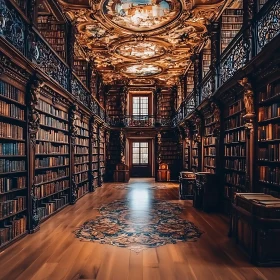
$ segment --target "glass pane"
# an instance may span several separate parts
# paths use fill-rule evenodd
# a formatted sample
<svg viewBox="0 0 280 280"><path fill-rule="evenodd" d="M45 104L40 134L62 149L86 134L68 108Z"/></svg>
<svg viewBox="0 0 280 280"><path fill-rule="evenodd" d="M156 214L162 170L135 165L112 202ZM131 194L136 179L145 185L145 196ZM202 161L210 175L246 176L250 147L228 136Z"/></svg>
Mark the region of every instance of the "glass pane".
<svg viewBox="0 0 280 280"><path fill-rule="evenodd" d="M133 142L133 147L139 147L139 142Z"/></svg>
<svg viewBox="0 0 280 280"><path fill-rule="evenodd" d="M135 154L139 154L139 148L137 147L133 147L133 156Z"/></svg>
<svg viewBox="0 0 280 280"><path fill-rule="evenodd" d="M133 164L139 164L139 158L133 158Z"/></svg>
<svg viewBox="0 0 280 280"><path fill-rule="evenodd" d="M140 143L141 147L148 147L148 142L142 142Z"/></svg>

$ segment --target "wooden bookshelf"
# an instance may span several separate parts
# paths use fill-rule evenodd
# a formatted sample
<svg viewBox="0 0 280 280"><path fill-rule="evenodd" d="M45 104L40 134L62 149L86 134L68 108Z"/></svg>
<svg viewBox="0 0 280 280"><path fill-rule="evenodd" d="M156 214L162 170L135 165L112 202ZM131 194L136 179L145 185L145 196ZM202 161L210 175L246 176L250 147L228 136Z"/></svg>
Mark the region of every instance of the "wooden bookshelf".
<svg viewBox="0 0 280 280"><path fill-rule="evenodd" d="M221 52L223 52L241 28L243 23L243 10L241 7L240 9L226 8L221 17Z"/></svg>
<svg viewBox="0 0 280 280"><path fill-rule="evenodd" d="M51 46L58 54L63 60L66 60L66 27L65 23L58 20L54 15L48 14L41 14L43 15L38 15L38 21L37 26L41 34Z"/></svg>
<svg viewBox="0 0 280 280"><path fill-rule="evenodd" d="M193 91L194 87L194 73L193 64L189 69L186 75L186 96L187 96Z"/></svg>
<svg viewBox="0 0 280 280"><path fill-rule="evenodd" d="M211 50L207 45L207 48L204 48L202 51L202 79L207 74L210 69L211 61Z"/></svg>
<svg viewBox="0 0 280 280"><path fill-rule="evenodd" d="M178 143L178 138L177 140L175 136L174 138L174 132L170 131L165 131L162 133L162 137L161 139L162 143L160 147L161 153L161 157L162 163L163 163L167 164L170 170L170 179L173 180L178 180L179 174L181 170L182 162L181 154L179 150Z"/></svg>
<svg viewBox="0 0 280 280"><path fill-rule="evenodd" d="M88 61L80 59L75 59L74 62L74 70L77 75L86 87L87 85L88 87Z"/></svg>
<svg viewBox="0 0 280 280"><path fill-rule="evenodd" d="M185 140L184 143L184 153L183 162L184 170L185 170L189 171L190 169L190 142L189 140Z"/></svg>
<svg viewBox="0 0 280 280"><path fill-rule="evenodd" d="M278 197L280 197L280 80L267 85L258 95L259 108L258 109L258 147L257 151L258 163L258 168L257 172L258 176L258 184L260 187L259 191Z"/></svg>
<svg viewBox="0 0 280 280"><path fill-rule="evenodd" d="M211 174L215 174L216 172L216 165L217 157L216 159L217 153L217 139L214 133L215 124L214 120L214 116L212 113L208 113L206 117L204 119L204 127L203 148L203 171L206 172L210 172Z"/></svg>
<svg viewBox="0 0 280 280"><path fill-rule="evenodd" d="M37 133L35 152L35 185L34 194L38 201L38 213L40 222L44 221L48 216L52 215L60 209L69 203L70 183L70 166L69 143L69 133L68 108L67 108L60 104L54 105L51 103L52 97L46 92L42 91L38 103L37 108L40 113L40 127Z"/></svg>
<svg viewBox="0 0 280 280"><path fill-rule="evenodd" d="M99 126L98 135L99 133L99 186L102 186L102 184L104 181L106 167L105 163L106 159L105 139L105 132L103 127Z"/></svg>
<svg viewBox="0 0 280 280"><path fill-rule="evenodd" d="M90 155L91 159L91 167L92 185L93 189L91 190L93 191L98 187L99 169L99 157L98 152L99 154L98 135L98 127L96 123L95 124L93 120L91 121L93 122L91 126L92 132L91 130L92 135L91 144L91 151Z"/></svg>
<svg viewBox="0 0 280 280"><path fill-rule="evenodd" d="M114 88L110 89L107 95L106 102L106 112L112 121L117 120L122 116L122 113L120 101L120 96L118 88Z"/></svg>
<svg viewBox="0 0 280 280"><path fill-rule="evenodd" d="M172 92L170 88L162 88L159 98L158 103L159 101L158 108L159 108L158 112L160 117L172 117L172 116L174 112L174 100L175 100Z"/></svg>
<svg viewBox="0 0 280 280"><path fill-rule="evenodd" d="M224 151L225 165L224 172L225 176L224 191L224 210L226 214L229 214L229 208L235 192L246 192L246 145L245 130L243 118L245 111L243 100L241 98L230 105L226 108L226 116L224 122L225 129L224 134Z"/></svg>
<svg viewBox="0 0 280 280"><path fill-rule="evenodd" d="M2 74L0 81L0 169L0 249L6 246L16 239L20 236L26 233L27 227L26 216L27 218L27 199L28 195L27 184L27 164L26 141L26 108L24 88L15 82L11 83L9 78ZM13 122L10 118L15 119Z"/></svg>
<svg viewBox="0 0 280 280"><path fill-rule="evenodd" d="M76 184L78 188L77 198L80 198L89 192L90 176L89 178L90 165L89 146L90 142L89 137L89 118L85 116L82 112L77 111L75 117L76 117L75 121L75 125L77 129L77 134L75 138L74 157L74 179Z"/></svg>

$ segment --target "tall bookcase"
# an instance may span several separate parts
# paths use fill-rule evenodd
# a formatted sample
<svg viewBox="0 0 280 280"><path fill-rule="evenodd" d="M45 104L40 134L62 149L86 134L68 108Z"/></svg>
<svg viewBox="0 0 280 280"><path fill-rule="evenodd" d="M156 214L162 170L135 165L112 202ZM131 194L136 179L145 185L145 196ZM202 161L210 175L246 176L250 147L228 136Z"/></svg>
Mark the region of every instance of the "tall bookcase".
<svg viewBox="0 0 280 280"><path fill-rule="evenodd" d="M160 117L172 117L173 111L174 113L174 97L172 91L169 89L171 88L163 88L161 91L159 101L159 112L158 112Z"/></svg>
<svg viewBox="0 0 280 280"><path fill-rule="evenodd" d="M204 127L203 148L203 171L206 172L210 172L211 174L215 174L216 172L217 149L217 139L215 135L214 136L214 131L215 125L214 116L212 113L208 113L206 117L204 119Z"/></svg>
<svg viewBox="0 0 280 280"><path fill-rule="evenodd" d="M221 52L223 52L241 28L243 23L243 9L241 8L237 9L231 8L227 8L223 13L221 17Z"/></svg>
<svg viewBox="0 0 280 280"><path fill-rule="evenodd" d="M88 61L80 59L75 59L74 62L74 70L77 75L86 87L87 85L88 87L88 82L87 84L88 78Z"/></svg>
<svg viewBox="0 0 280 280"><path fill-rule="evenodd" d="M40 222L41 222L61 209L69 203L70 183L70 167L69 144L69 135L68 108L60 104L54 106L51 102L52 96L48 95L47 92L42 91L38 101L37 110L40 114L40 127L37 133L35 152L35 185L34 194L38 201L38 213Z"/></svg>
<svg viewBox="0 0 280 280"><path fill-rule="evenodd" d="M43 14L38 16L38 21L37 26L39 30L42 35L63 60L66 60L66 26L64 22L61 22L56 19L53 15L49 14Z"/></svg>
<svg viewBox="0 0 280 280"><path fill-rule="evenodd" d="M26 104L24 88L15 82L11 83L9 78L2 74L0 80L0 167L0 249L27 233L27 204L28 196L27 173L27 154L26 150L27 146L26 139Z"/></svg>
<svg viewBox="0 0 280 280"><path fill-rule="evenodd" d="M105 131L103 127L99 126L99 132L98 130L99 138L99 186L101 186L104 181L105 171L106 152L105 145Z"/></svg>
<svg viewBox="0 0 280 280"><path fill-rule="evenodd" d="M89 118L84 116L80 111L76 112L75 127L77 128L76 132L75 142L74 165L74 178L77 188L78 192L77 197L78 199L85 195L85 194L89 192L90 176L89 178L90 166L90 153L89 155L90 150L89 143L90 145L89 132Z"/></svg>
<svg viewBox="0 0 280 280"><path fill-rule="evenodd" d="M226 109L225 115L225 119L224 144L224 149L225 167L224 171L225 175L224 188L224 212L228 215L230 204L233 199L234 192L246 192L246 143L245 128L243 118L244 113L245 115L245 110L243 101L240 96L240 99L229 105Z"/></svg>
<svg viewBox="0 0 280 280"><path fill-rule="evenodd" d="M92 118L91 123L91 135L92 133L91 142L91 149L90 153L91 165L91 170L92 184L92 188L94 188L90 191L94 191L97 188L99 184L98 180L99 176L99 158L98 131L98 127Z"/></svg>
<svg viewBox="0 0 280 280"><path fill-rule="evenodd" d="M202 79L207 74L210 69L211 59L211 48L210 50L209 46L207 46L203 49L202 54Z"/></svg>
<svg viewBox="0 0 280 280"><path fill-rule="evenodd" d="M258 147L257 151L258 163L258 171L257 169L259 191L278 197L280 197L280 80L279 80L270 84L259 93L258 98L259 105L258 114Z"/></svg>
<svg viewBox="0 0 280 280"><path fill-rule="evenodd" d="M187 96L193 91L194 87L194 73L193 64L189 69L186 75L186 94Z"/></svg>
<svg viewBox="0 0 280 280"><path fill-rule="evenodd" d="M190 170L190 142L189 140L185 140L184 143L184 153L183 162L184 170Z"/></svg>
<svg viewBox="0 0 280 280"><path fill-rule="evenodd" d="M122 114L121 106L120 101L120 96L119 92L117 88L111 88L107 94L106 107L106 112L107 114L114 123L114 120L119 120L119 119Z"/></svg>

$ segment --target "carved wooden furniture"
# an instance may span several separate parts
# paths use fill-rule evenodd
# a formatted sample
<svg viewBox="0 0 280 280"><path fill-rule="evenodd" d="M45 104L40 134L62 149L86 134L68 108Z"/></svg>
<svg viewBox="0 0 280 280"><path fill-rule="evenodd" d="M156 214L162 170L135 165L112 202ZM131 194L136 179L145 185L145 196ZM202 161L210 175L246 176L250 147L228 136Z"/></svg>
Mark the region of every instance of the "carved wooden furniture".
<svg viewBox="0 0 280 280"><path fill-rule="evenodd" d="M162 163L158 165L160 166L159 167L157 175L157 180L160 181L170 181L170 171L167 164L163 163Z"/></svg>
<svg viewBox="0 0 280 280"><path fill-rule="evenodd" d="M235 204L232 205L233 209L231 225L232 225L232 232L237 242L245 251L248 255L251 262L258 265L265 266L280 265L280 245L279 241L280 231L280 199L263 193L237 193L236 196Z"/></svg>
<svg viewBox="0 0 280 280"><path fill-rule="evenodd" d="M129 180L129 170L128 166L122 163L120 163L116 165L116 170L114 172L114 182L128 182Z"/></svg>
<svg viewBox="0 0 280 280"><path fill-rule="evenodd" d="M195 186L195 180L196 178L195 173L191 172L183 171L181 173L180 171L179 181L180 185L179 186L179 198L182 199L192 199L193 197L193 190Z"/></svg>
<svg viewBox="0 0 280 280"><path fill-rule="evenodd" d="M196 182L194 190L193 205L196 208L200 208L204 211L209 211L214 210L217 208L218 204L218 189L216 181L216 177L215 175L208 172L197 172L196 174L195 172L196 178Z"/></svg>

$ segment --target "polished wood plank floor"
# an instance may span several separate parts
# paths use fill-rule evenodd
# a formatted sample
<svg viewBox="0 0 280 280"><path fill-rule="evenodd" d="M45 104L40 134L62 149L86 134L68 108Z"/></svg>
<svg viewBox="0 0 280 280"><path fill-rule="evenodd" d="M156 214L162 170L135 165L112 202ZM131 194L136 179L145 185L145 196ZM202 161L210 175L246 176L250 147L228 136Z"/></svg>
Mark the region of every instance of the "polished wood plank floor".
<svg viewBox="0 0 280 280"><path fill-rule="evenodd" d="M94 242L81 242L74 237L73 231L85 221L95 217L98 213L98 208L102 205L118 199L122 199L128 197L137 201L137 197L144 194L147 199L155 199L178 201L178 185L171 183L160 183L169 187L166 189L152 190L148 188L142 188L139 182L144 182L152 186L155 182L150 179L131 179L130 183L132 187L128 190L115 188L116 183L107 184L79 200L76 205L67 207L42 225L40 231L21 240L0 254L0 279L11 280L19 279L26 280L41 280L46 279L55 280L64 279L68 280L89 279L104 280L108 279L121 280L154 280L159 279L168 280L177 279L181 280L242 279L259 279L280 280L280 268L260 268L252 266L244 255L227 236L228 227L225 219L221 215L203 213L193 208L190 201L180 201L186 208L183 214L185 218L195 223L204 233L197 242L184 242L145 250L138 254L127 249L108 245L104 245Z"/></svg>

